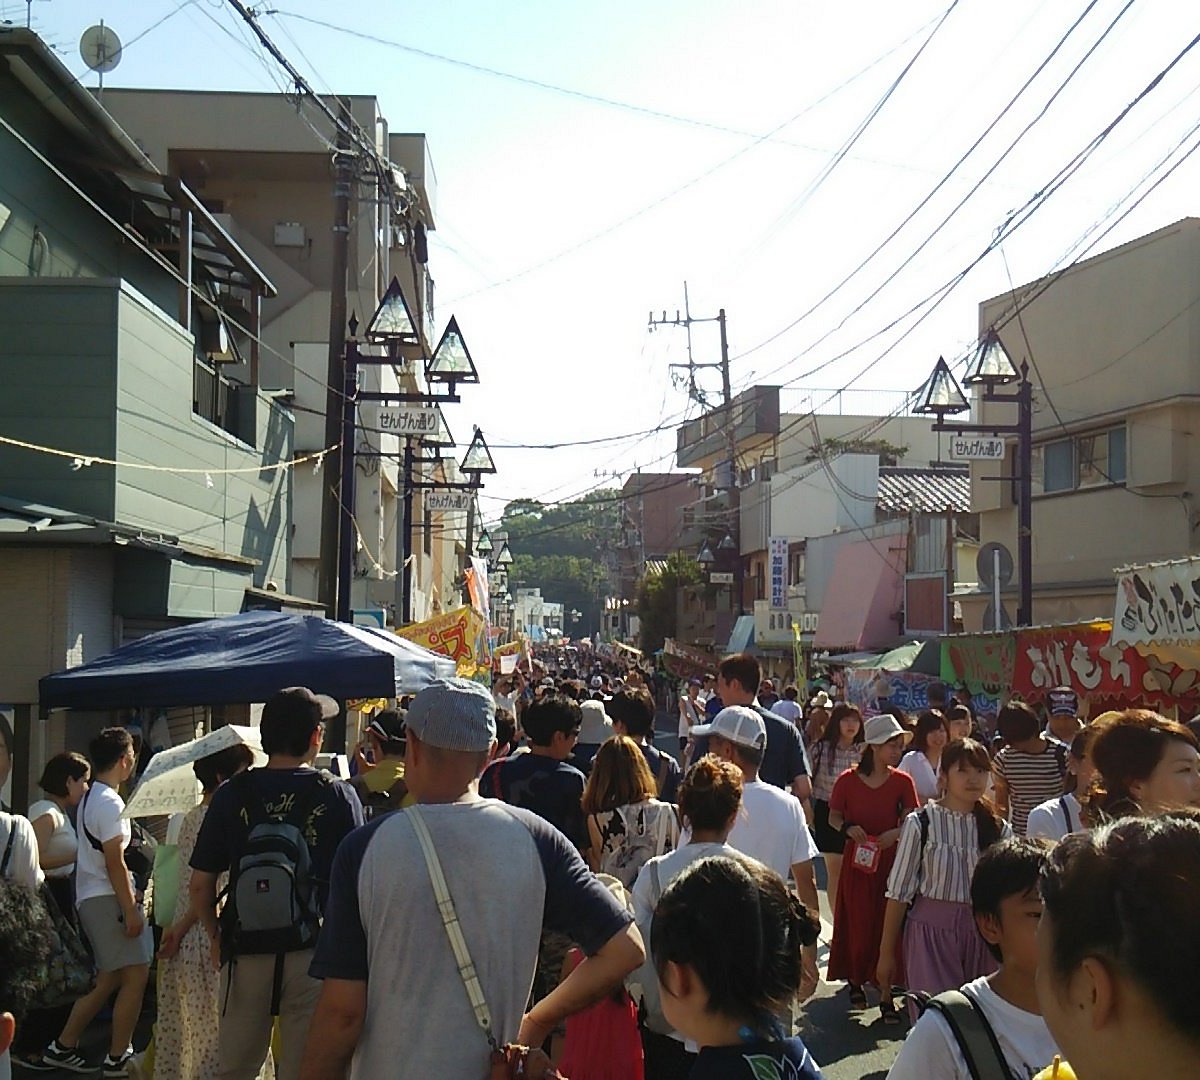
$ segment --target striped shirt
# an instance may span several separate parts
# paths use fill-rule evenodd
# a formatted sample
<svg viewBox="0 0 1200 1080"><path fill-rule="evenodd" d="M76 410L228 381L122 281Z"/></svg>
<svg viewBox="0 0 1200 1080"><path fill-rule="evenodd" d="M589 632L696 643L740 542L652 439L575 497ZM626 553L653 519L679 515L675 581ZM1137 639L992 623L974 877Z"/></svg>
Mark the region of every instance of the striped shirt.
<svg viewBox="0 0 1200 1080"><path fill-rule="evenodd" d="M862 745L853 745L847 748L832 745L822 740L813 744L809 749L809 756L812 763L812 796L815 800L829 802L836 779L845 771L857 765L861 761Z"/></svg>
<svg viewBox="0 0 1200 1080"><path fill-rule="evenodd" d="M1062 794L1067 770L1067 749L1063 744L1047 739L1041 753L1030 754L1010 746L1003 749L996 755L993 767L996 775L1007 784L1011 820L1016 835L1026 836L1029 812L1037 806Z"/></svg>
<svg viewBox="0 0 1200 1080"><path fill-rule="evenodd" d="M895 862L889 876L886 897L908 904L918 895L935 900L969 904L971 879L980 854L977 825L973 814L948 810L936 802L929 802L922 811L910 814L902 824ZM919 813L924 813L929 821L928 837L922 857ZM1005 822L1000 839L1012 836L1012 829Z"/></svg>

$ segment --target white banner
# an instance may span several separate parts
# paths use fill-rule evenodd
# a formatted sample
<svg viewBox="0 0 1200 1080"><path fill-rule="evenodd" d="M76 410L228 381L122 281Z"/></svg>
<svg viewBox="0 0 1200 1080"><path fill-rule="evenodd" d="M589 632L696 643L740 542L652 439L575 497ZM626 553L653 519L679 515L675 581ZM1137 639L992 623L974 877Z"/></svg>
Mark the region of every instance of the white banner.
<svg viewBox="0 0 1200 1080"><path fill-rule="evenodd" d="M468 510L472 496L467 492L428 491L425 496L425 506L428 511L457 511L464 512Z"/></svg>
<svg viewBox="0 0 1200 1080"><path fill-rule="evenodd" d="M1200 558L1125 569L1118 571L1112 643L1147 644L1152 642L1200 644Z"/></svg>
<svg viewBox="0 0 1200 1080"><path fill-rule="evenodd" d="M397 406L381 406L377 409L375 425L379 431L405 436L436 435L439 430L439 421L436 406L416 403Z"/></svg>
<svg viewBox="0 0 1200 1080"><path fill-rule="evenodd" d="M950 458L958 460L1004 460L1007 445L1004 439L996 437L985 437L956 435L951 438L950 447Z"/></svg>
<svg viewBox="0 0 1200 1080"><path fill-rule="evenodd" d="M788 538L784 537L769 537L770 607L774 610L781 610L787 608Z"/></svg>

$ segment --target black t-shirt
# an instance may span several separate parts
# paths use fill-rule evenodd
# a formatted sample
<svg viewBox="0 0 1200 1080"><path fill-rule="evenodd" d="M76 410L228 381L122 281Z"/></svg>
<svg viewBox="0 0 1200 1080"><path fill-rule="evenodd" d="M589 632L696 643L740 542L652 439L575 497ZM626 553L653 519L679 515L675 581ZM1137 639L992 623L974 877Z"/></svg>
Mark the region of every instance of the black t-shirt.
<svg viewBox="0 0 1200 1080"><path fill-rule="evenodd" d="M705 1047L701 1049L689 1075L689 1080L795 1080L823 1080L822 1073L799 1036L779 1041L762 1040L723 1047Z"/></svg>
<svg viewBox="0 0 1200 1080"><path fill-rule="evenodd" d="M307 841L318 900L324 911L333 859L340 841L364 820L361 802L350 784L339 780L322 783L316 769L306 766L293 769L255 769L221 785L214 794L200 829L190 862L193 869L215 874L229 870L250 831L251 816L246 804L248 795L261 799L271 821L293 820L288 816L300 798L307 798L311 807L303 822L297 822Z"/></svg>
<svg viewBox="0 0 1200 1080"><path fill-rule="evenodd" d="M484 772L479 785L480 794L532 811L558 828L581 850L588 848L590 843L581 804L586 779L581 771L566 762L530 752L524 752L493 762Z"/></svg>

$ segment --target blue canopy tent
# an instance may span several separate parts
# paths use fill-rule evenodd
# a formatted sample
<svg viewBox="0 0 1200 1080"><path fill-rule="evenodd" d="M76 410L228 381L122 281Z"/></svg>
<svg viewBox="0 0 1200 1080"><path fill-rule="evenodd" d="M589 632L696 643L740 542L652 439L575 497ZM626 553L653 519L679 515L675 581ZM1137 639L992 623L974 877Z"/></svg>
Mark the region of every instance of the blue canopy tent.
<svg viewBox="0 0 1200 1080"><path fill-rule="evenodd" d="M399 696L417 691L435 679L455 675L455 662L399 637L317 617L266 611L253 611L164 630L137 640L91 662L40 679L39 693L42 712L62 707L97 710L131 707L159 707L263 702L282 687L301 685L339 699Z"/></svg>

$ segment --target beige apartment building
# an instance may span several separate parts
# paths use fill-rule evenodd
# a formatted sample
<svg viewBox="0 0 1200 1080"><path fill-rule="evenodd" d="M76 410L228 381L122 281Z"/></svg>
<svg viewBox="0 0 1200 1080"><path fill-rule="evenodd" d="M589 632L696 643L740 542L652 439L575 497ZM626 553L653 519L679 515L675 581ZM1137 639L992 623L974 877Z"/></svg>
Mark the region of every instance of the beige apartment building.
<svg viewBox="0 0 1200 1080"><path fill-rule="evenodd" d="M1043 624L1113 616L1115 567L1196 554L1200 485L1200 241L1200 218L1187 218L1075 265L1054 276L1017 287L1015 297L1004 294L980 304L980 331L995 327L1016 366L1029 363L1034 389L1033 553L1034 623ZM1012 482L986 480L989 475L1014 475L1015 446L1010 443L1007 462L972 465L972 509L980 514L981 541L1001 541L1016 553L1016 512ZM960 596L967 631L980 629L986 598L978 594ZM1015 406L992 404L982 410L986 421L1014 422ZM1009 612L1015 610L1015 580L1004 597Z"/></svg>
<svg viewBox="0 0 1200 1080"><path fill-rule="evenodd" d="M282 94L105 89L104 105L162 172L182 179L274 282L279 294L262 302L261 386L294 411L297 455L324 449L334 213L333 127L318 110ZM434 286L423 241L405 230L371 177L360 177L351 192L347 312L366 325L393 276L400 281L410 308L430 348L442 329L434 307ZM377 450L388 456L358 458L355 509L360 540L355 562L354 608L387 611L390 620L398 605L402 490L398 456L403 449L397 436L373 431L375 407L366 403L359 408L359 451ZM465 513L429 511L419 490L414 499L412 538L413 618L420 620L437 608L455 606L465 538ZM350 95L346 100L358 129L372 139L376 151L399 167L428 229L435 228L436 183L425 135L392 133L375 97ZM332 479L325 470L305 469L296 471L292 520L293 540L290 591L313 599L317 594L322 489ZM368 364L359 378L362 390L422 389L422 376L411 363L406 369ZM241 378L235 358L232 363L214 363L214 382ZM418 468L418 479L446 479L439 466ZM445 419L454 428L452 407Z"/></svg>

